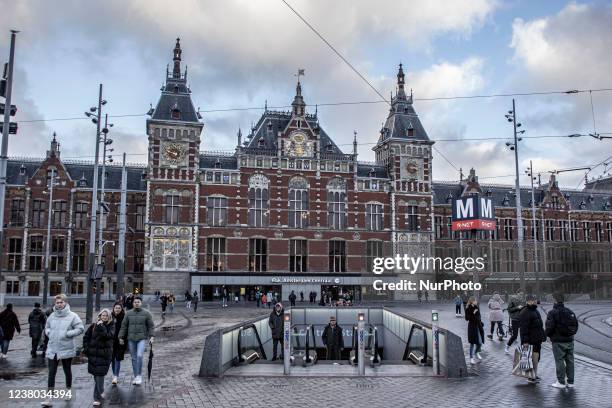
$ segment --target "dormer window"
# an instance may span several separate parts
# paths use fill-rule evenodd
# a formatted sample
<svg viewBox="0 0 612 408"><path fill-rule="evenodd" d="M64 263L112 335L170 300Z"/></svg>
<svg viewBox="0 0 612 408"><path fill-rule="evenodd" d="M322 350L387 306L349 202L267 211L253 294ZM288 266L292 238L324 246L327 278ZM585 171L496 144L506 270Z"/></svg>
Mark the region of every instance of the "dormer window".
<svg viewBox="0 0 612 408"><path fill-rule="evenodd" d="M451 203L453 199L453 195L449 193L447 197L446 196L446 201L447 203Z"/></svg>
<svg viewBox="0 0 612 408"><path fill-rule="evenodd" d="M214 168L221 168L221 164L219 160L217 158L217 160L214 164Z"/></svg>
<svg viewBox="0 0 612 408"><path fill-rule="evenodd" d="M179 87L175 85L174 88L174 93L178 93L179 91Z"/></svg>
<svg viewBox="0 0 612 408"><path fill-rule="evenodd" d="M485 193L485 194L487 197L491 197L492 196L492 192L491 189L487 189Z"/></svg>
<svg viewBox="0 0 612 408"><path fill-rule="evenodd" d="M375 177L376 174L374 169L373 168L371 169L370 170L368 174L369 177Z"/></svg>
<svg viewBox="0 0 612 408"><path fill-rule="evenodd" d="M586 208L586 204L584 200L579 204L579 208L582 210L584 210Z"/></svg>
<svg viewBox="0 0 612 408"><path fill-rule="evenodd" d="M20 168L20 175L22 176L26 175L26 168L24 164L22 164Z"/></svg>
<svg viewBox="0 0 612 408"><path fill-rule="evenodd" d="M508 195L506 194L503 199L502 201L502 205L506 207L509 206L509 200L510 202Z"/></svg>
<svg viewBox="0 0 612 408"><path fill-rule="evenodd" d="M326 146L326 152L333 152L333 147L331 143L328 143Z"/></svg>
<svg viewBox="0 0 612 408"><path fill-rule="evenodd" d="M412 125L412 123L410 123L408 128L407 131L407 136L409 137L413 137L414 135L414 129Z"/></svg>
<svg viewBox="0 0 612 408"><path fill-rule="evenodd" d="M179 109L177 108L173 108L171 111L171 118L174 119L179 120L181 117L181 113Z"/></svg>
<svg viewBox="0 0 612 408"><path fill-rule="evenodd" d="M260 137L258 140L258 147L264 147L265 145L265 141L263 137Z"/></svg>

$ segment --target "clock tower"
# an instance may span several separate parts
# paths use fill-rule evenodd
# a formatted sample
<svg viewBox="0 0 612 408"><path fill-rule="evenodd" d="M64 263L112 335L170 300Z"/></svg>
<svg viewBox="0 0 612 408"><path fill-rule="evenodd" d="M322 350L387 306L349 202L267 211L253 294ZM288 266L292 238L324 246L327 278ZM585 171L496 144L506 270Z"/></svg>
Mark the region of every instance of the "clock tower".
<svg viewBox="0 0 612 408"><path fill-rule="evenodd" d="M152 293L157 290L169 290L180 294L189 287L189 272L197 270L197 243L198 201L199 191L198 178L200 138L203 127L200 114L195 109L191 99L191 91L187 84L187 69L181 70L182 49L178 37L173 52L173 70L166 69L166 79L157 105L148 112L150 116L146 124L149 146L148 153L146 227L146 249L144 289L146 293Z"/></svg>
<svg viewBox="0 0 612 408"><path fill-rule="evenodd" d="M405 90L405 77L401 63L398 70L396 96L392 96L389 113L381 130L378 142L374 149L377 163L387 167L391 185L390 199L392 210L392 220L394 255L417 257L431 254L432 230L432 208L433 204L432 181L432 150L434 142L430 140L413 106L412 90L408 96ZM415 281L432 278L433 271L421 270L414 275L409 275L405 278Z"/></svg>

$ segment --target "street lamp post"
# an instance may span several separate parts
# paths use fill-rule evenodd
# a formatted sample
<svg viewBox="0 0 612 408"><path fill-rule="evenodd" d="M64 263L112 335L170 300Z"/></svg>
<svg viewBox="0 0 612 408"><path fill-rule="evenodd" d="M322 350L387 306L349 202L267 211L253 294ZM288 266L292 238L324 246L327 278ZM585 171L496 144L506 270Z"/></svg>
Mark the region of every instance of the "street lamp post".
<svg viewBox="0 0 612 408"><path fill-rule="evenodd" d="M50 259L51 229L53 213L53 191L56 177L54 169L51 169L51 176L49 184L49 202L48 206L49 210L48 214L47 227L46 245L45 252L45 261L43 283L43 308L46 308L48 301L48 294Z"/></svg>
<svg viewBox="0 0 612 408"><path fill-rule="evenodd" d="M521 197L519 174L518 142L522 140L518 135L526 132L523 130L517 132L517 128L521 127L521 124L516 122L516 114L515 101L513 98L512 105L512 110L505 115L508 121L513 123L513 131L514 143L508 142L506 144L510 149L514 151L515 161L515 183L517 228L517 241L519 264L519 270L521 290L524 294L526 290L525 277L524 253L523 242L524 239L522 214Z"/></svg>
<svg viewBox="0 0 612 408"><path fill-rule="evenodd" d="M95 261L96 241L96 228L98 205L97 188L98 190L98 165L99 155L100 133L101 112L102 108L106 103L102 98L103 85L99 84L99 89L98 108L94 107L90 108L90 112L86 112L86 116L92 118L92 122L96 124L95 151L92 192L91 221L90 230L88 263L89 275L87 281L86 323L89 324L92 322L93 307L93 279L96 269ZM98 114L94 117L94 112Z"/></svg>
<svg viewBox="0 0 612 408"><path fill-rule="evenodd" d="M100 192L100 219L98 231L98 242L97 265L103 265L103 250L104 244L103 237L104 225L102 216L104 211L106 210L105 195L106 164L107 158L106 154L108 145L112 144L112 139L108 139L107 135L112 124L108 125L108 113L105 116L105 124L101 131L103 135L102 145L103 143L103 156ZM100 311L101 289L102 276L96 276L96 286L95 307L96 311ZM109 160L112 162L112 156Z"/></svg>

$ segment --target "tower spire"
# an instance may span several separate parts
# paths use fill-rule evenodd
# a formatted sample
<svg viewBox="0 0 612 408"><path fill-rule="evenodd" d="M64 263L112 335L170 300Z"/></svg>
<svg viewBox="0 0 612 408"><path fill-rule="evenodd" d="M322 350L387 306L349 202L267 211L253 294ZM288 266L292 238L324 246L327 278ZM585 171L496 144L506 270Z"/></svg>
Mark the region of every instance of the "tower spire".
<svg viewBox="0 0 612 408"><path fill-rule="evenodd" d="M405 76L403 71L403 67L402 63L400 63L397 75L397 86L398 90L397 91L396 98L400 99L404 99L406 98L405 89L404 91L405 80Z"/></svg>
<svg viewBox="0 0 612 408"><path fill-rule="evenodd" d="M174 64L173 73L172 77L176 79L180 79L181 75L181 67L180 69L181 55L182 51L180 45L180 38L176 38L176 44L173 53L173 58Z"/></svg>
<svg viewBox="0 0 612 408"><path fill-rule="evenodd" d="M302 90L300 80L300 76L304 76L304 69L299 69L297 75L296 94L292 103L293 114L297 116L303 116L305 113L305 107L306 105L303 98L302 94Z"/></svg>

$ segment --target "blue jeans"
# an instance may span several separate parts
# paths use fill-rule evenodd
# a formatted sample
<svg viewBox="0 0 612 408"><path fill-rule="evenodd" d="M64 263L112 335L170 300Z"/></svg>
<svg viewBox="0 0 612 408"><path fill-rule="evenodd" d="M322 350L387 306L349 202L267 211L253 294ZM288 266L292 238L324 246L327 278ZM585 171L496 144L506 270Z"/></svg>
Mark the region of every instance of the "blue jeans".
<svg viewBox="0 0 612 408"><path fill-rule="evenodd" d="M134 376L140 376L142 371L142 366L146 340L142 340L136 341L128 340L128 343L132 361L133 373Z"/></svg>
<svg viewBox="0 0 612 408"><path fill-rule="evenodd" d="M121 361L116 359L113 359L111 363L112 371L113 375L117 377L119 376L121 364Z"/></svg>
<svg viewBox="0 0 612 408"><path fill-rule="evenodd" d="M1 352L6 355L8 353L9 345L11 340L2 340L1 347Z"/></svg>

